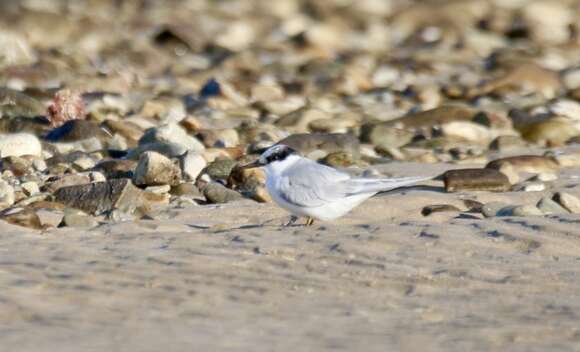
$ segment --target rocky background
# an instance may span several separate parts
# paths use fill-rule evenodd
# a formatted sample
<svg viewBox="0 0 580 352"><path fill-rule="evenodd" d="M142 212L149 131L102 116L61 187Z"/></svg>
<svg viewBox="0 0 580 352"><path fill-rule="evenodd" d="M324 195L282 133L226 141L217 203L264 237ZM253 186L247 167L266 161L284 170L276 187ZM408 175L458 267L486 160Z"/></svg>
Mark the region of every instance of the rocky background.
<svg viewBox="0 0 580 352"><path fill-rule="evenodd" d="M26 0L0 2L0 289L0 306L7 314L0 313L0 337L16 351L27 331L61 320L65 327L81 320L88 325L75 337L110 340L111 332L83 314L101 312L100 323L135 316L146 321L148 315L137 311L152 304L184 334L206 323L196 336L211 349L213 335L230 308L236 322L252 325L252 313L259 317L260 338L246 332L232 336L232 346L267 350L270 345L253 345L294 329L311 340L294 337L315 349L357 348L356 340L343 341L351 328L341 309L360 298L361 311L348 307L359 327L380 321L389 333L382 338L371 328L377 348L422 346L421 331L446 350L569 348L580 341L580 332L572 323L577 320L577 243L580 206L580 60L580 2L573 0L429 0L311 0L133 0ZM266 148L280 141L323 163L367 176L440 175L438 179L401 196L383 197L335 224L322 224L314 229L279 229L285 218L270 202L262 170L240 170L238 164L252 160ZM170 274L159 262L132 262L134 255L149 256L144 247L158 245L158 239L181 266L170 279L183 283L160 295L140 294L152 279L134 273L151 270L153 278ZM299 312L325 315L321 307L328 302L328 322L336 322L337 345L313 323L310 332L299 330L299 319L276 316L275 301L301 306ZM198 269L213 276L218 268L228 273L212 284L200 279L188 286L186 267L199 265L195 259L219 255L237 257L241 264L224 260ZM503 322L490 316L491 296L525 292L533 286L537 294L503 302L513 329L485 330L488 322L496 328ZM195 310L185 316L163 296L212 305L211 296L221 296L217 311ZM76 256L103 257L102 248L114 248L107 235L122 236L122 251L100 264L84 262ZM127 266L134 285L112 284L106 268ZM375 287L398 287L393 306L377 304ZM416 270L399 267L402 276L374 275L401 265L400 258L417 258ZM31 350L45 340L66 347L67 338L51 338L51 328L29 343ZM132 325L119 336L157 329L169 320L159 319L146 326ZM444 268L455 254L454 244L463 249L465 267ZM105 296L118 292L117 311L99 310ZM316 247L330 252L329 281L315 267L328 259ZM272 257L263 274L240 275L237 264L256 270ZM33 286L33 301L47 299L45 308L17 298ZM412 248L418 242L440 248L431 256ZM313 300L286 293L293 286L314 294ZM73 258L73 263L59 264L58 247ZM274 293L261 285L251 286L259 277L278 289ZM432 287L443 272L451 286ZM464 288L444 297L464 280L476 280ZM492 254L500 242L510 247L501 255ZM71 287L52 284L61 278L75 281ZM525 267L538 268L539 286ZM345 287L344 294L325 296L337 286ZM406 207L389 211L392 198ZM92 298L79 302L83 286ZM253 311L256 301L272 309ZM296 276L280 284L278 275ZM72 303L77 313L60 311ZM379 312L406 323L398 325ZM433 304L445 306L431 315ZM129 304L133 295L143 306ZM359 274L369 280L351 281ZM264 319L276 322L270 330ZM35 252L34 261L22 260Z"/></svg>

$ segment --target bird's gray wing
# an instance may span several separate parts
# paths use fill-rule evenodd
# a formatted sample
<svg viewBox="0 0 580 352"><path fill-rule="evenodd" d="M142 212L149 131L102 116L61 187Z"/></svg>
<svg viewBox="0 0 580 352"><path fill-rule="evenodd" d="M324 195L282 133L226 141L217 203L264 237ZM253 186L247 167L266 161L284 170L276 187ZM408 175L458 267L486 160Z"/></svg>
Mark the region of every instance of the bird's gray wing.
<svg viewBox="0 0 580 352"><path fill-rule="evenodd" d="M348 195L354 195L363 193L382 192L391 190L402 187L411 185L419 182L433 179L435 176L419 176L417 177L385 178L378 179L370 178L353 178L347 181L348 183Z"/></svg>
<svg viewBox="0 0 580 352"><path fill-rule="evenodd" d="M305 207L317 207L343 198L353 190L348 181L352 178L347 174L332 168L307 159L304 159L299 161L288 170L281 175L278 186L281 197L288 202L295 205Z"/></svg>

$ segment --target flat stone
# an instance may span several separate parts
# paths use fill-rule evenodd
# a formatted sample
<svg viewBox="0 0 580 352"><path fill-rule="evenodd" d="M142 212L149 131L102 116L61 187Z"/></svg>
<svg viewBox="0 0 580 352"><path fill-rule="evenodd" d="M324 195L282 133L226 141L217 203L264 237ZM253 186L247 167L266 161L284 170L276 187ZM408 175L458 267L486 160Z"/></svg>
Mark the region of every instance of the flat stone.
<svg viewBox="0 0 580 352"><path fill-rule="evenodd" d="M126 212L132 212L141 202L142 191L133 185L130 179L115 179L105 182L100 182L60 188L55 193L55 200L70 207L80 209L91 214L98 214L116 209Z"/></svg>
<svg viewBox="0 0 580 352"><path fill-rule="evenodd" d="M443 175L446 192L475 191L484 191L503 192L507 191L512 187L507 177L499 171L491 169L459 169L455 170L448 170Z"/></svg>

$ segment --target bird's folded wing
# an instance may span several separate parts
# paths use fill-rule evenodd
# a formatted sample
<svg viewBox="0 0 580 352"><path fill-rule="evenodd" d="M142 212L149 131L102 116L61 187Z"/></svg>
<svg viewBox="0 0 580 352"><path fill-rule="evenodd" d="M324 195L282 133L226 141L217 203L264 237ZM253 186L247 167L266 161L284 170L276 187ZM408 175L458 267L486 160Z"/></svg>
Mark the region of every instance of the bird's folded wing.
<svg viewBox="0 0 580 352"><path fill-rule="evenodd" d="M349 175L332 168L308 160L304 160L283 175L279 180L278 189L283 199L292 204L304 207L317 207L344 198L351 190L350 185L347 181L351 178Z"/></svg>
<svg viewBox="0 0 580 352"><path fill-rule="evenodd" d="M353 178L348 181L349 185L349 190L348 195L354 195L363 193L382 192L392 190L397 188L411 185L423 181L433 179L433 176L421 176L417 177L386 178L381 179L363 178Z"/></svg>

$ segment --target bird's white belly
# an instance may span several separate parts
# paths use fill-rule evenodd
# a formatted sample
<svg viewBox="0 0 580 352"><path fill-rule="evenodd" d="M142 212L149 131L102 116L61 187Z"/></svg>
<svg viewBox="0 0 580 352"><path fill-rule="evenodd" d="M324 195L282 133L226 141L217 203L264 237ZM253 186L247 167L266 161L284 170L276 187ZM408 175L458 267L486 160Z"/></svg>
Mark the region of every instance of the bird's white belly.
<svg viewBox="0 0 580 352"><path fill-rule="evenodd" d="M376 193L368 193L355 195L331 202L326 203L320 206L312 207L303 207L290 203L282 197L278 188L273 179L268 178L266 184L267 189L274 202L294 215L306 217L311 217L320 220L332 220L344 215L357 206L365 200L373 196Z"/></svg>

